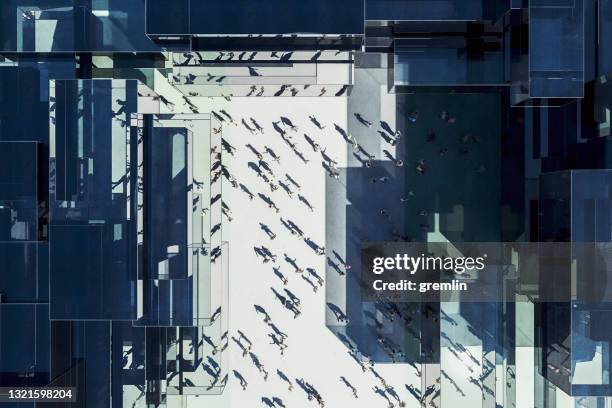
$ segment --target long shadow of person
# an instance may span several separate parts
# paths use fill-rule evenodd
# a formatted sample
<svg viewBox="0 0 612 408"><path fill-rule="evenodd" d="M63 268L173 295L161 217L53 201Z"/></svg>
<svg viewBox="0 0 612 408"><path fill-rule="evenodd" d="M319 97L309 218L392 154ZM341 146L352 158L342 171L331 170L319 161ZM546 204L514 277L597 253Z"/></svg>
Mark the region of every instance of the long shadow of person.
<svg viewBox="0 0 612 408"><path fill-rule="evenodd" d="M292 292L288 289L287 288L283 288L283 290L291 300L294 304L295 303L298 308L301 303L301 300Z"/></svg>
<svg viewBox="0 0 612 408"><path fill-rule="evenodd" d="M270 408L275 408L274 402L268 398L266 397L262 397L261 400L264 404Z"/></svg>
<svg viewBox="0 0 612 408"><path fill-rule="evenodd" d="M306 276L304 275L300 275L303 280L307 283L308 283L315 293L317 292L318 288L319 287Z"/></svg>
<svg viewBox="0 0 612 408"><path fill-rule="evenodd" d="M386 394L385 391L377 386L376 385L373 389L374 392L379 395L387 401L389 405L389 408L393 408L394 406L390 399Z"/></svg>
<svg viewBox="0 0 612 408"><path fill-rule="evenodd" d="M216 371L207 364L203 364L202 367L204 371L212 377L215 383L218 381L219 372Z"/></svg>
<svg viewBox="0 0 612 408"><path fill-rule="evenodd" d="M261 306L255 304L254 306L256 313L264 315L264 322L266 322L266 323L270 321L270 317L266 310Z"/></svg>
<svg viewBox="0 0 612 408"><path fill-rule="evenodd" d="M288 279L283 274L280 270L280 267L273 267L273 272L281 281L284 285L287 285L288 283Z"/></svg>
<svg viewBox="0 0 612 408"><path fill-rule="evenodd" d="M233 372L233 373L236 379L237 378L240 383L240 384L244 391L245 390L247 389L248 383L241 373L234 369Z"/></svg>
<svg viewBox="0 0 612 408"><path fill-rule="evenodd" d="M421 400L421 396L420 391L411 384L410 385L406 384L405 383L405 387L416 400L420 402Z"/></svg>
<svg viewBox="0 0 612 408"><path fill-rule="evenodd" d="M311 267L309 267L305 269L310 275L316 279L320 287L321 286L322 286L324 281L322 277L318 275L315 269Z"/></svg>
<svg viewBox="0 0 612 408"><path fill-rule="evenodd" d="M341 276L345 274L345 272L340 269L338 264L337 264L329 257L327 257L327 264L336 272Z"/></svg>
<svg viewBox="0 0 612 408"><path fill-rule="evenodd" d="M334 315L337 321L340 322L344 322L348 321L346 314L336 305L330 302L327 302L327 305Z"/></svg>
<svg viewBox="0 0 612 408"><path fill-rule="evenodd" d="M279 369L277 369L276 372L279 377L280 378L288 384L288 390L291 391L292 391L293 387L293 385L290 379Z"/></svg>
<svg viewBox="0 0 612 408"><path fill-rule="evenodd" d="M286 407L284 403L281 398L277 397L273 397L272 399L274 403L275 404L282 408L284 408Z"/></svg>

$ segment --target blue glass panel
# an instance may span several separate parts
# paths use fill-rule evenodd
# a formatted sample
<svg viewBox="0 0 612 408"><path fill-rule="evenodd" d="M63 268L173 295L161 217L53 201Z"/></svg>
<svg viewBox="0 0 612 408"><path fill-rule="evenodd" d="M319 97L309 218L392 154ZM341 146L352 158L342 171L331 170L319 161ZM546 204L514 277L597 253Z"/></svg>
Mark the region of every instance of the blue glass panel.
<svg viewBox="0 0 612 408"><path fill-rule="evenodd" d="M591 171L573 171L571 180L572 242L610 242L612 238L612 198L610 194L612 187L612 170L595 170Z"/></svg>
<svg viewBox="0 0 612 408"><path fill-rule="evenodd" d="M557 0L542 0L529 3L529 61L530 93L531 97L579 97L583 95L584 75L584 13L582 0L573 1Z"/></svg>
<svg viewBox="0 0 612 408"><path fill-rule="evenodd" d="M483 16L483 0L372 0L366 0L366 19L371 20L424 20L429 21L433 20L437 21L448 20L481 20Z"/></svg>
<svg viewBox="0 0 612 408"><path fill-rule="evenodd" d="M151 279L161 278L172 279L187 277L187 213L188 209L187 198L187 189L189 184L187 180L187 130L177 128L154 128L153 133L146 143L148 154L146 160L149 171L145 173L145 181L147 188L145 200L145 207L148 215L146 227L147 235L147 247L149 255L149 271Z"/></svg>
<svg viewBox="0 0 612 408"><path fill-rule="evenodd" d="M599 46L597 47L599 60L599 71L603 73L612 71L612 0L602 0L598 2L599 8L599 34L598 36Z"/></svg>
<svg viewBox="0 0 612 408"><path fill-rule="evenodd" d="M186 34L190 33L189 20L189 4L190 0L174 0L171 2L164 0L147 0L146 5L147 5L146 26L147 34Z"/></svg>
<svg viewBox="0 0 612 408"><path fill-rule="evenodd" d="M0 331L3 335L0 344L0 386L18 386L22 385L41 386L46 385L49 380L49 330L48 309L47 305L21 304L17 305L5 304L0 304Z"/></svg>
<svg viewBox="0 0 612 408"><path fill-rule="evenodd" d="M36 200L38 191L38 171L37 167L38 163L38 152L36 143L18 142L0 142L0 200ZM19 162L19 166L14 164Z"/></svg>
<svg viewBox="0 0 612 408"><path fill-rule="evenodd" d="M127 266L128 260L126 242L114 240L114 229L112 225L53 225L50 229L50 318L55 319L133 319L135 315L135 284L131 277Z"/></svg>
<svg viewBox="0 0 612 408"><path fill-rule="evenodd" d="M190 20L191 33L197 34L265 34L310 33L347 34L361 34L363 30L363 0L268 0L264 1L238 0L229 2L224 0L191 1Z"/></svg>
<svg viewBox="0 0 612 408"><path fill-rule="evenodd" d="M470 56L466 49L458 48L416 48L404 49L400 48L396 50L394 65L395 85L443 85L496 84L503 83L503 56L501 52L482 53L477 56Z"/></svg>
<svg viewBox="0 0 612 408"><path fill-rule="evenodd" d="M5 243L0 243L0 291L3 292L4 302L34 302L38 300L39 284L37 267L38 249L36 243Z"/></svg>

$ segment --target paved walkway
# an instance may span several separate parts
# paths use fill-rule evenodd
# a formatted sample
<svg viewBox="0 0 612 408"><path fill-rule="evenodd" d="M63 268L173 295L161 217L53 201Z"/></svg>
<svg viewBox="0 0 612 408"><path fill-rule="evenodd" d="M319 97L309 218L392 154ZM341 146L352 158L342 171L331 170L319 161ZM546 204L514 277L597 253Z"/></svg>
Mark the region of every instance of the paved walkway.
<svg viewBox="0 0 612 408"><path fill-rule="evenodd" d="M281 219L293 222L318 245L325 246L325 182L339 182L329 178L322 166L322 153L314 152L304 138L304 132L325 149L325 153L342 167L346 166L347 156L346 143L334 128L334 122L346 130L347 98L233 98L230 103L220 98L205 102L209 110L225 109L238 125L224 124L223 137L237 149L234 157L224 155L228 170L256 196L251 202L246 193L225 184L223 190L223 199L231 209L233 218L231 222L224 220L223 239L230 242L230 336L238 337L237 330L241 330L253 344L251 349L257 356L269 374L267 381L254 365L249 355L243 357L240 348L230 339L230 380L222 396L190 397L210 407L250 407L265 406L260 398L278 396L287 407L318 406L296 383L296 379L303 379L314 386L324 399L326 407L387 407L387 400L374 392L374 387L382 388L381 381L368 371L364 373L361 368L350 356L346 347L325 325L325 283L315 292L310 284L303 279L308 273L297 274L283 258L284 253L295 259L299 268L313 268L319 276L325 277L325 256L318 255L299 237L290 233L281 223ZM410 377L414 377L412 367L402 364L379 364L375 369L397 393L402 401L417 403L404 386ZM249 167L248 162L258 163L256 155L248 148L247 143L263 154L274 175L274 179L283 181L294 191L291 198L280 186L275 192ZM288 335L287 348L282 356L268 335L273 332L255 310L254 305L262 306L280 330ZM280 124L309 162L305 164L296 156L273 128L272 121L279 121L281 116L288 117L297 128L295 132ZM284 296L287 288L301 300L301 314L295 318L274 295L272 288ZM276 262L263 263L252 248L263 245L277 257ZM252 116L264 129L264 133L250 133L240 122L243 117L249 122ZM248 386L243 391L231 370L236 370L247 380ZM291 392L277 373L278 368L290 378L294 387ZM355 399L350 389L340 381L342 375L358 390L359 399ZM259 192L268 196L279 209L278 213L258 197ZM280 157L280 164L275 162L264 152L267 145ZM260 227L259 222L266 224L277 237L272 241ZM286 172L302 186L300 191L285 180ZM288 280L287 286L274 274L273 267L277 267ZM309 120L308 115L314 115L325 128L321 131ZM314 211L298 200L297 193L303 195L313 207ZM311 275L310 280L318 286L316 279Z"/></svg>

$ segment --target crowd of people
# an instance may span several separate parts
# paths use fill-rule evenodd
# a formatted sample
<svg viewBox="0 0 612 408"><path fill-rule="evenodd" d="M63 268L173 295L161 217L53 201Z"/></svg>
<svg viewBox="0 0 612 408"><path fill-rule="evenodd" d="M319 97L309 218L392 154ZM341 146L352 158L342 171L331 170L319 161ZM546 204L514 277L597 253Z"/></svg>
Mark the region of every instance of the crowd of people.
<svg viewBox="0 0 612 408"><path fill-rule="evenodd" d="M327 122L313 114L299 120L283 115L269 122L250 117L235 119L225 110L218 110L213 116L225 126L233 126L244 131L244 138L231 138L223 134L221 149L230 157L215 168L213 182L224 180L249 201L263 203L278 224L269 221L269 217L256 223L261 239L252 247L255 258L268 267L279 284L270 287L271 307L278 307L297 320L304 314L304 301L293 288L293 276L297 276L316 293L325 284L324 273L309 265L309 257L299 258L293 248L283 244L287 238L296 239L317 256L321 256L329 269L341 277L347 277L352 267L336 250L329 250L310 235L310 225L304 225L292 216L299 205L312 214L318 209L292 169L299 163L313 170L320 165L329 179L342 181L343 171L340 160L326 144L326 138L321 135L327 128L326 137L335 134L343 139L348 153L355 157L364 168L374 168L378 161L392 162L400 172L406 163L399 145L403 136L400 130L394 129L386 121L377 121L363 113L353 113L355 120L381 138L383 148L375 154L340 124ZM366 319L366 325L373 329L380 350L393 362L410 364L420 377L420 363L409 360L403 347L390 337L380 332L384 320L404 325L413 336L418 337L418 333L410 328L414 318L414 312L391 303L379 302L376 307L378 315ZM373 356L362 353L345 335L343 341L348 348L348 357L356 363L363 375L370 375L378 383L370 390L384 400L389 407L405 407L406 403L400 394L376 369ZM284 357L290 348L289 335L273 321L269 312L262 305L254 304L254 312L262 318L268 344L275 349L280 357ZM237 331L231 340L266 382L270 373L261 356L255 353L254 344L243 331ZM295 382L308 398L322 407L325 403L322 395L312 383L300 377L291 378L280 368L276 368L277 377L288 385L287 391L293 391ZM412 384L405 384L405 392L423 406L426 400L434 408L441 389L438 384L430 384L423 392ZM338 378L353 398L358 399L364 391L355 386L351 376L338 374ZM341 307L328 301L327 308L339 324L349 324L350 318ZM282 407L286 404L280 397L263 395L260 402L269 407ZM371 184L393 187L390 175L370 177ZM248 386L247 376L234 368L233 374L242 389L246 390ZM425 159L415 162L414 172L420 176L428 170ZM254 178L237 177L236 166L245 166ZM455 345L452 352L459 359L469 354L468 349ZM408 123L419 121L420 112L412 111L407 114ZM228 223L236 218L224 203L223 212ZM234 160L239 149L242 158L249 157L245 162L235 162L231 167L225 163ZM442 112L441 119L454 124L456 119L449 112ZM462 394L461 387L444 372L442 376ZM463 143L466 147L479 141L469 134ZM279 197L280 192L296 206L288 208ZM410 200L414 193L410 191L400 199L401 204ZM426 318L439 322L440 316L432 311ZM380 208L380 215L388 219L391 213L385 208ZM481 378L474 377L483 391L487 392ZM253 207L253 213L244 216L257 217L258 207ZM428 141L435 141L435 133L426 135ZM280 87L279 92L289 91Z"/></svg>

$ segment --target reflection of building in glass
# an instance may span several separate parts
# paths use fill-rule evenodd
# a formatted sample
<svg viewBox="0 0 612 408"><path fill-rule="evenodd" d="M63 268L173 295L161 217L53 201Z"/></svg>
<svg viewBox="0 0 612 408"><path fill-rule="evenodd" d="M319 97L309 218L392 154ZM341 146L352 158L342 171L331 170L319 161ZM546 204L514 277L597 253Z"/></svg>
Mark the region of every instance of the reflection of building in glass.
<svg viewBox="0 0 612 408"><path fill-rule="evenodd" d="M163 403L168 395L208 394L222 392L228 363L223 348L228 322L222 311L227 308L227 244L221 241L221 182L213 182L211 168L221 166L221 134L211 132L218 125L211 115L162 115L138 97L150 93L138 80L95 80L53 80L49 86L49 144L26 142L2 142L5 168L2 183L4 216L2 254L3 273L2 330L14 330L17 337L3 342L3 361L4 383L19 386L47 385L80 387L84 383L96 391L79 393L81 406L109 405L113 389L120 390L127 405L144 397L150 403ZM210 358L217 364L212 377L202 368ZM137 106L148 106L149 112L139 113ZM38 156L48 154L48 163Z"/></svg>
<svg viewBox="0 0 612 408"><path fill-rule="evenodd" d="M598 254L583 249L582 245L586 242L610 243L610 198L608 193L612 180L612 175L609 170L576 170L550 173L541 176L540 202L540 239L573 243L571 253L567 253L568 263L556 267L559 281L567 281L561 287L571 292L572 302L554 302L537 305L536 312L542 322L553 321L552 325L543 324L537 334L541 347L538 356L540 370L546 378L569 394L579 396L610 395L609 368L609 336L605 321L610 315L609 302L597 302L596 290L602 298L608 292L609 278L605 265L602 270Z"/></svg>

